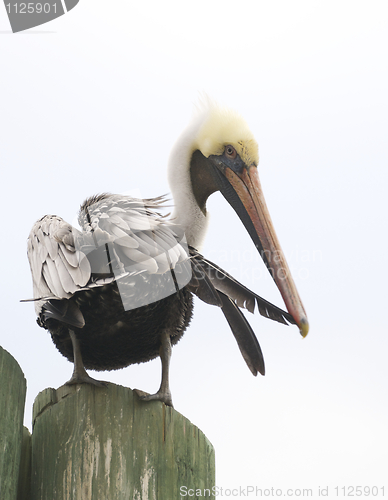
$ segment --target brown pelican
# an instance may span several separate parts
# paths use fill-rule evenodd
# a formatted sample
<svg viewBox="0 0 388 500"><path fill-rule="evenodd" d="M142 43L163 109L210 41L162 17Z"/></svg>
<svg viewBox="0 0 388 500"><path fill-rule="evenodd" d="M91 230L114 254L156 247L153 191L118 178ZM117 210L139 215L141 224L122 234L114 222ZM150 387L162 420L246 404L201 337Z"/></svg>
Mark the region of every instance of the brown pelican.
<svg viewBox="0 0 388 500"><path fill-rule="evenodd" d="M47 215L35 223L28 239L28 256L32 272L35 306L40 326L49 330L57 349L75 365L69 384L83 383L102 384L89 376L85 369L112 370L160 357L162 364L162 381L157 394L138 393L145 400L157 399L172 406L169 384L169 365L172 346L179 341L190 322L193 307L192 298L193 293L207 303L220 307L235 337L241 352L253 375L265 372L263 356L257 339L240 308L253 312L256 304L261 314L277 322L297 324L301 334L306 337L308 330L307 317L274 230L263 195L257 171L258 159L258 146L245 121L237 113L208 102L197 113L172 150L169 162L169 180L174 201L174 211L169 219L159 213L164 197L143 200L121 195L103 194L89 198L82 204L79 215L79 231L59 217ZM199 253L208 225L207 198L216 191L220 191L242 221L281 293L288 311L283 311L249 290Z"/></svg>

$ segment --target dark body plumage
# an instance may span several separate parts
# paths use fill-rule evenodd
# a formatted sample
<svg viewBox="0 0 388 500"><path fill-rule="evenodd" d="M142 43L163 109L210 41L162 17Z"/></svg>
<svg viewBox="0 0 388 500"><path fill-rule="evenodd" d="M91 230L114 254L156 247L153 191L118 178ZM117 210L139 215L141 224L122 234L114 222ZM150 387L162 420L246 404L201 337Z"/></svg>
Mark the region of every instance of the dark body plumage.
<svg viewBox="0 0 388 500"><path fill-rule="evenodd" d="M84 366L89 369L98 370L113 370L122 368L131 364L145 362L153 359L159 355L162 332L168 332L172 346L179 341L189 324L192 316L193 304L192 294L185 288L176 293L154 303L128 311L124 310L123 304L116 282L85 292L80 292L68 300L81 310L85 320L85 327L73 329L80 343ZM50 331L54 343L63 356L73 363L73 349L69 333L69 325L56 319L44 319L44 308L38 320L39 324Z"/></svg>
<svg viewBox="0 0 388 500"><path fill-rule="evenodd" d="M122 368L134 363L146 362L159 356L162 334L168 333L172 346L179 341L191 320L193 305L192 293L185 287L174 286L176 291L159 300L161 290L168 288L172 281L171 270L168 266L163 273L154 273L152 265L149 272L138 272L137 268L149 253L159 259L164 249L158 245L164 235L160 227L167 224L159 213L151 210L159 207L162 199L142 200L106 194L90 197L81 206L78 218L85 234L79 234L56 216L47 216L38 222L37 235L41 231L57 243L70 246L75 252L79 251L86 257L90 272L86 285L77 291L68 299L50 299L44 303L37 320L38 324L50 331L54 343L60 352L70 361L74 361L72 340L69 335L69 327L73 330L79 342L85 368L97 370L112 370ZM174 277L191 266L185 253L185 262L180 261L174 262ZM169 246L179 245L178 236L168 225ZM44 226L45 220L59 220L60 227L51 232ZM147 223L143 224L136 219L143 215ZM137 227L141 228L137 231L129 229L131 225ZM144 303L144 295L148 298L146 305L136 306ZM144 247L136 246L135 237ZM128 227L128 231L123 234L119 232ZM152 246L149 241L153 236Z"/></svg>

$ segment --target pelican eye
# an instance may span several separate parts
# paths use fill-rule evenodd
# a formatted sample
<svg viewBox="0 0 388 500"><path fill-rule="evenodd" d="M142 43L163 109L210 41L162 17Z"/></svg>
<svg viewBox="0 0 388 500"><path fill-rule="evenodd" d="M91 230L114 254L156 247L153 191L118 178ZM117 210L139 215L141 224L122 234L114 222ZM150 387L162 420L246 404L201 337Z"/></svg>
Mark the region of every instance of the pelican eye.
<svg viewBox="0 0 388 500"><path fill-rule="evenodd" d="M225 148L225 153L227 157L231 159L235 159L237 155L237 153L234 147L230 145L227 145Z"/></svg>

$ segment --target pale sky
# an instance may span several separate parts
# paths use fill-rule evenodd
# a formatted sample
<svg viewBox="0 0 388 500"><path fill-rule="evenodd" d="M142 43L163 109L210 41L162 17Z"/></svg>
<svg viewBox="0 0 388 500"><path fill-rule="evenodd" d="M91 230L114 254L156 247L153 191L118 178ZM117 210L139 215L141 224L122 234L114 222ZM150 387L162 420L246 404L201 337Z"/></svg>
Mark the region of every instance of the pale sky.
<svg viewBox="0 0 388 500"><path fill-rule="evenodd" d="M30 427L33 398L46 387L58 387L71 377L72 365L56 351L48 332L36 326L33 305L18 302L33 295L25 241L34 221L50 212L72 223L84 198L99 192L136 192L148 198L169 192L166 170L169 151L189 119L201 91L244 115L259 144L259 171L268 207L308 315L311 329L307 339L301 339L298 330L246 313L263 349L268 374L253 378L220 311L196 300L192 325L172 353L171 384L175 408L204 432L216 449L217 484L227 489L250 485L266 488L330 488L355 485L388 487L388 386L386 299L387 266L384 259L388 245L387 230L388 3L381 1L299 1L185 2L81 0L73 10L59 19L25 32L12 35L4 7L0 6L0 156L3 180L3 224L2 239L3 285L1 345L17 359L28 381L25 423ZM203 253L260 295L283 307L282 299L236 215L219 194L209 199L211 222ZM160 361L156 361L114 372L91 373L94 377L154 393L160 384Z"/></svg>

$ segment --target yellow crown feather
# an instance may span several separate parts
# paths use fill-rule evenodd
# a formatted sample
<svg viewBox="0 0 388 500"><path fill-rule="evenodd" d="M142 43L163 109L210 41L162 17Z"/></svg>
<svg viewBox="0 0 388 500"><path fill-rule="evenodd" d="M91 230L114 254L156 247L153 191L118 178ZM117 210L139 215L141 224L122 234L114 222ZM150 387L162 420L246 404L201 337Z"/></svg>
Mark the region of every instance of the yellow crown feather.
<svg viewBox="0 0 388 500"><path fill-rule="evenodd" d="M259 158L258 151L258 145L246 122L239 114L232 110L220 106L208 100L201 107L200 111L205 115L204 121L199 129L193 144L193 150L199 149L206 158L212 155L221 155L224 151L225 145L232 145L247 166L253 164L258 165Z"/></svg>

